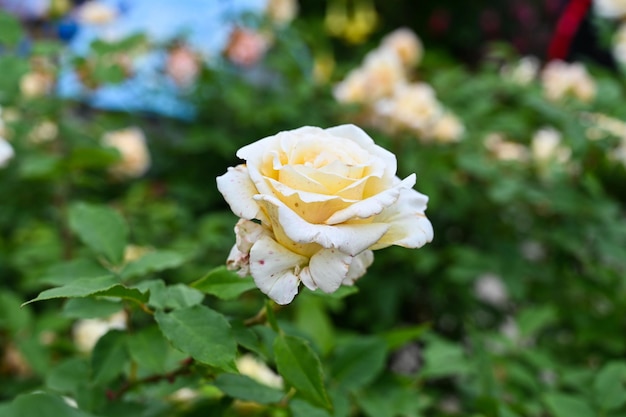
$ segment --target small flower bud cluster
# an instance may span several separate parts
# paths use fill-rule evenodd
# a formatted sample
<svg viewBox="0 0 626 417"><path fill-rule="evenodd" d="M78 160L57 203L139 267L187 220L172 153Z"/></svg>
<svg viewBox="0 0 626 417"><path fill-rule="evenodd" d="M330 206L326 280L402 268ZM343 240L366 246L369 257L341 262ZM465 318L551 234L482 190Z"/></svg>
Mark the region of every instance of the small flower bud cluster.
<svg viewBox="0 0 626 417"><path fill-rule="evenodd" d="M411 82L409 78L410 71L422 59L423 49L420 39L409 29L401 28L386 36L382 41L379 47L367 54L361 66L349 72L345 79L336 85L333 92L337 101L341 103L362 105L372 125L393 133L407 131L425 141L454 142L460 140L464 130L464 126L457 116L446 110L438 100L431 86L422 82Z"/></svg>
<svg viewBox="0 0 626 417"><path fill-rule="evenodd" d="M583 102L590 102L595 98L596 92L596 86L595 82L588 73L584 65L580 63L568 63L559 60L555 60L548 63L544 68L541 74L541 80L546 98L551 101L557 101L562 100L568 97L572 97Z"/></svg>

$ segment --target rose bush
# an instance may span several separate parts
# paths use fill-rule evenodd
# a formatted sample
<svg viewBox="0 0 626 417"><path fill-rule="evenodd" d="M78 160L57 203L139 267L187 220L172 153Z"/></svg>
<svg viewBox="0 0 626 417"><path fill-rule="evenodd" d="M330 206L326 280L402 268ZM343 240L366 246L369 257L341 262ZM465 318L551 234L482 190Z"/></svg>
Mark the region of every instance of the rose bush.
<svg viewBox="0 0 626 417"><path fill-rule="evenodd" d="M305 127L264 138L240 149L236 155L247 163L228 169L227 173L217 178L218 188L235 214L241 218L235 228L237 240L226 263L243 276L250 274L261 291L280 304L290 303L297 293L300 281L311 290L319 289L328 293L334 292L342 285L350 285L364 273L373 260L373 250L395 245L413 248L420 247L433 239L432 225L424 214L428 197L412 189L416 180L415 173L401 181L396 175L396 156L376 144L364 131L353 125L342 125L326 129Z"/></svg>

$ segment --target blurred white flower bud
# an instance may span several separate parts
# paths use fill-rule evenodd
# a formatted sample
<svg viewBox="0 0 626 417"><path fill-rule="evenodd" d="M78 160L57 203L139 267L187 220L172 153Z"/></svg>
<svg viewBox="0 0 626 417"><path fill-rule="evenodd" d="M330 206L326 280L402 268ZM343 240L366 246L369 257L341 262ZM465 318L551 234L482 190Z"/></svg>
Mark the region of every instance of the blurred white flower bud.
<svg viewBox="0 0 626 417"><path fill-rule="evenodd" d="M250 354L245 354L236 360L236 366L240 373L249 377L260 383L273 388L282 389L283 387L283 379L272 370L264 363Z"/></svg>
<svg viewBox="0 0 626 417"><path fill-rule="evenodd" d="M28 138L31 142L37 144L42 143L49 142L53 140L57 137L58 133L58 126L53 122L49 120L44 120L34 126L29 135Z"/></svg>
<svg viewBox="0 0 626 417"><path fill-rule="evenodd" d="M538 58L531 56L522 57L515 65L504 65L501 70L501 75L512 82L524 86L530 84L537 76L540 64Z"/></svg>
<svg viewBox="0 0 626 417"><path fill-rule="evenodd" d="M0 137L0 168L3 168L7 166L10 160L14 157L15 153L10 143L4 139L5 138Z"/></svg>
<svg viewBox="0 0 626 417"><path fill-rule="evenodd" d="M568 63L559 60L555 60L548 63L543 70L541 76L545 96L550 100L555 101L561 100L568 96L572 96L584 102L589 102L595 97L596 91L596 87L595 82L588 73L584 65L580 63Z"/></svg>
<svg viewBox="0 0 626 417"><path fill-rule="evenodd" d="M109 5L96 0L92 0L83 4L78 10L78 19L81 24L102 25L112 22L117 16L117 11Z"/></svg>
<svg viewBox="0 0 626 417"><path fill-rule="evenodd" d="M508 300L508 295L506 287L499 276L489 273L481 276L475 281L474 290L476 297L480 300L488 304L498 307L504 306Z"/></svg>
<svg viewBox="0 0 626 417"><path fill-rule="evenodd" d="M298 12L298 2L295 0L268 0L266 11L267 15L272 21L278 25L285 25L291 22L296 16Z"/></svg>
<svg viewBox="0 0 626 417"><path fill-rule="evenodd" d="M108 331L113 329L122 330L126 329L127 325L127 313L123 310L114 314L105 319L83 319L76 322L73 327L73 336L74 342L78 350L82 352L90 352L94 347L100 338L105 335Z"/></svg>
<svg viewBox="0 0 626 417"><path fill-rule="evenodd" d="M569 160L571 154L571 150L561 144L562 140L560 132L553 128L543 128L534 133L531 144L531 150L533 157L537 162L542 163L552 161L560 163L563 163Z"/></svg>
<svg viewBox="0 0 626 417"><path fill-rule="evenodd" d="M111 171L114 176L125 178L134 178L139 177L146 173L150 166L151 161L147 146L145 137L141 129L134 127L108 132L103 136L102 141L103 145L114 148L121 154L121 161L112 167Z"/></svg>
<svg viewBox="0 0 626 417"><path fill-rule="evenodd" d="M502 134L495 132L487 135L484 140L484 145L497 159L505 161L514 161L523 162L528 159L528 150L524 145L517 143L505 140Z"/></svg>
<svg viewBox="0 0 626 417"><path fill-rule="evenodd" d="M43 96L49 93L52 89L52 85L53 81L51 76L47 74L39 72L29 72L20 77L20 90L23 96L27 98L34 98Z"/></svg>
<svg viewBox="0 0 626 417"><path fill-rule="evenodd" d="M418 64L421 60L424 52L422 43L418 36L410 29L406 28L399 28L388 34L382 39L380 48L388 48L394 51L399 57L404 66L408 68Z"/></svg>

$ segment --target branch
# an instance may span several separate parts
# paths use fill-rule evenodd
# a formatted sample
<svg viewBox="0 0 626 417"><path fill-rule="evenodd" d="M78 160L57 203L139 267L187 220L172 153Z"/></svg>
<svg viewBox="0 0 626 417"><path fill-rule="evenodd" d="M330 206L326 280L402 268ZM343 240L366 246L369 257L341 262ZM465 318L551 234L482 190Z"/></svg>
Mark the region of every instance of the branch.
<svg viewBox="0 0 626 417"><path fill-rule="evenodd" d="M175 381L177 377L190 374L191 372L191 366L193 363L193 358L188 358L182 361L181 367L165 374L158 374L149 376L133 381L127 381L117 390L107 390L106 395L109 400L113 401L119 399L127 392L143 384L159 382L159 381L166 380L171 383Z"/></svg>

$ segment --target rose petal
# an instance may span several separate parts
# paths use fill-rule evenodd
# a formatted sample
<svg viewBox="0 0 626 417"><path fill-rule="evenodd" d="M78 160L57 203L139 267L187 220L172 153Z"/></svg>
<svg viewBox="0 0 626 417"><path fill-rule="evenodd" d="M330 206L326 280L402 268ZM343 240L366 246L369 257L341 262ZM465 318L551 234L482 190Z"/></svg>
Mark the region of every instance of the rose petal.
<svg viewBox="0 0 626 417"><path fill-rule="evenodd" d="M327 249L336 248L343 252L354 256L377 242L387 231L388 226L382 223L366 224L346 224L334 225L312 224L306 221L275 197L263 195L258 195L254 197L265 208L270 218L276 234L279 234L278 229L288 238L294 242L301 244L307 244L316 243Z"/></svg>
<svg viewBox="0 0 626 417"><path fill-rule="evenodd" d="M247 145L239 149L236 154L237 157L246 161L254 161L260 163L264 155L270 151L268 150L273 150L278 149L279 142L277 136L279 135L273 135L261 139L257 141Z"/></svg>
<svg viewBox="0 0 626 417"><path fill-rule="evenodd" d="M263 215L258 204L252 197L259 192L250 179L246 165L239 165L236 167L229 167L227 171L224 175L217 177L217 187L229 205L234 214L241 218L250 220L255 219L263 220Z"/></svg>
<svg viewBox="0 0 626 417"><path fill-rule="evenodd" d="M374 222L380 222L390 226L386 234L375 244L370 249L374 250L383 248L392 245L396 245L411 248L419 248L428 242L432 241L434 233L432 225L425 215L426 206L428 197L412 189L403 189L396 203L385 210L374 218Z"/></svg>
<svg viewBox="0 0 626 417"><path fill-rule="evenodd" d="M262 235L266 235L270 233L265 227L252 221L244 219L240 219L235 226L236 241L236 245L241 252L247 254L249 253L252 246Z"/></svg>
<svg viewBox="0 0 626 417"><path fill-rule="evenodd" d="M316 288L318 288L327 293L331 293L337 290L347 275L351 264L354 258L336 249L323 249L311 257L308 267L304 268L300 275L303 282L312 282ZM306 286L314 290L310 284Z"/></svg>
<svg viewBox="0 0 626 417"><path fill-rule="evenodd" d="M254 244L250 252L250 272L258 288L276 302L282 305L290 303L298 292L299 279L297 275L300 271L300 268L308 262L307 258L290 251L280 244L267 236L263 236Z"/></svg>
<svg viewBox="0 0 626 417"><path fill-rule="evenodd" d="M386 175L391 177L395 176L397 169L397 162L394 154L375 144L372 138L364 131L360 128L352 124L345 124L325 129L327 132L333 135L353 140L367 151L385 161L384 163Z"/></svg>
<svg viewBox="0 0 626 417"><path fill-rule="evenodd" d="M359 218L364 219L381 213L385 208L390 206L395 203L399 196L402 189L410 189L416 183L416 174L412 174L405 179L397 184L393 187L371 197L353 204L342 210L337 211L333 215L326 219L325 223L331 225L345 222L351 219Z"/></svg>
<svg viewBox="0 0 626 417"><path fill-rule="evenodd" d="M322 170L302 165L298 165L294 166L283 167L296 172L300 175L315 183L318 189L311 189L311 190L298 187L295 188L326 194L335 194L339 191L355 183L355 179L345 177L336 172L326 172ZM281 179L282 182L287 183L287 182Z"/></svg>
<svg viewBox="0 0 626 417"><path fill-rule="evenodd" d="M354 203L353 201L345 200L337 196L327 195L295 190L281 183L274 180L268 179L274 191L273 195L277 197L288 207L295 212L306 221L315 224L322 223L335 212L344 209Z"/></svg>
<svg viewBox="0 0 626 417"><path fill-rule="evenodd" d="M299 165L294 166L286 165L279 170L278 182L291 188L307 192L322 194L328 194L328 190L325 184L320 183L318 180L308 176L307 168L312 171L316 170Z"/></svg>
<svg viewBox="0 0 626 417"><path fill-rule="evenodd" d="M248 253L243 253L238 249L237 245L233 245L226 261L227 269L236 271L237 274L241 277L246 277L249 273L249 257Z"/></svg>
<svg viewBox="0 0 626 417"><path fill-rule="evenodd" d="M368 267L372 264L374 259L374 255L371 250L367 250L353 258L352 262L346 276L342 282L342 285L353 285L356 280L361 277L365 274Z"/></svg>

